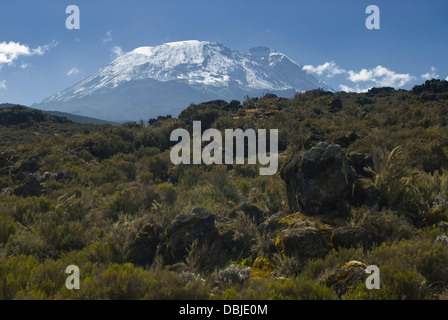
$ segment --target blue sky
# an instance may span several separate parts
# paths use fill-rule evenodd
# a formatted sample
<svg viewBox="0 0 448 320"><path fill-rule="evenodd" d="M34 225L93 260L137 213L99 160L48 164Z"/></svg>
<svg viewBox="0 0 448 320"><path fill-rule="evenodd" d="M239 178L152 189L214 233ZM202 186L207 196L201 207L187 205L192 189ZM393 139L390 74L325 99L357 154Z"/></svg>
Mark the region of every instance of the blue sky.
<svg viewBox="0 0 448 320"><path fill-rule="evenodd" d="M0 0L0 101L30 105L72 85L90 75L121 53L143 46L159 45L166 42L186 40L206 40L219 42L232 49L246 51L255 46L265 46L278 50L304 66L306 70L338 90L353 91L362 91L374 86L390 86L407 89L430 78L446 79L448 75L448 1L444 0L377 0L249 1L182 0L170 1L126 0L73 0L69 1L55 0L40 1L24 0ZM80 8L80 30L68 30L64 24L68 16L65 12L66 7L73 4ZM368 16L365 12L368 5L377 5L380 10L380 30L368 30L364 24Z"/></svg>

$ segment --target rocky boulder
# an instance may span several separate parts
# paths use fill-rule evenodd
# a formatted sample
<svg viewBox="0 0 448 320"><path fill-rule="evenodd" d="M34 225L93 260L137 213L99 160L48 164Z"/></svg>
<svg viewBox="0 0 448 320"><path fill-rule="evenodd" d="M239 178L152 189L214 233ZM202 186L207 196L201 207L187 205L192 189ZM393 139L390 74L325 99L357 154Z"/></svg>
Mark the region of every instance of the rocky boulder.
<svg viewBox="0 0 448 320"><path fill-rule="evenodd" d="M355 141L358 137L355 132L350 132L345 135L340 136L333 139L331 142L332 143L340 145L342 148L346 148Z"/></svg>
<svg viewBox="0 0 448 320"><path fill-rule="evenodd" d="M281 175L286 184L287 190L287 194L289 206L292 212L301 211L306 214L311 216L336 212L347 212L347 199L351 198L352 186L355 176L352 168L347 165L345 154L340 145L321 142L316 146L307 151L301 156L294 159L285 166L281 171Z"/></svg>
<svg viewBox="0 0 448 320"><path fill-rule="evenodd" d="M280 172L282 178L285 182L287 191L288 202L291 212L300 211L309 216L325 215L329 214L343 216L347 213L350 205L360 206L365 205L372 207L378 204L378 195L374 187L373 179L374 175L372 158L369 154L353 153L346 155L340 145L322 142L299 156L293 159L282 168Z"/></svg>
<svg viewBox="0 0 448 320"><path fill-rule="evenodd" d="M11 166L12 164L8 159L1 155L0 156L0 169Z"/></svg>
<svg viewBox="0 0 448 320"><path fill-rule="evenodd" d="M238 212L242 212L244 214L250 219L257 225L259 225L264 220L266 216L264 212L257 206L253 204L245 202L238 205L229 213L228 217L232 219L236 218L238 214Z"/></svg>
<svg viewBox="0 0 448 320"><path fill-rule="evenodd" d="M217 236L214 240L225 253L231 257L239 256L241 252L243 252L249 248L247 248L248 244L243 241L236 236L236 232L235 228L231 219L220 217L215 217L215 227L217 231Z"/></svg>
<svg viewBox="0 0 448 320"><path fill-rule="evenodd" d="M282 219L287 216L287 213L279 212L269 217L257 227L258 231L262 234L267 234L271 235L276 233L281 230L285 229L289 227L289 225L285 219Z"/></svg>
<svg viewBox="0 0 448 320"><path fill-rule="evenodd" d="M181 214L175 217L174 221L165 230L166 241L167 259L169 263L174 263L182 261L188 253L188 251L195 240L197 240L199 245L207 244L210 245L218 239L218 232L215 226L215 216L204 208L194 207L189 213Z"/></svg>
<svg viewBox="0 0 448 320"><path fill-rule="evenodd" d="M27 197L34 196L40 196L42 195L44 190L42 186L36 178L31 176L31 177L26 178L21 184L14 189L13 193L17 196Z"/></svg>
<svg viewBox="0 0 448 320"><path fill-rule="evenodd" d="M34 158L30 158L32 159L24 159L19 162L19 168L23 171L29 173L34 173L39 170L39 166L38 161Z"/></svg>
<svg viewBox="0 0 448 320"><path fill-rule="evenodd" d="M327 286L332 287L336 292L339 298L346 294L348 294L359 284L363 282L367 279L368 274L366 272L367 265L361 261L352 260L339 269L333 274L328 277L325 282Z"/></svg>
<svg viewBox="0 0 448 320"><path fill-rule="evenodd" d="M327 243L321 233L314 227L305 227L285 229L278 234L276 238L275 245L278 252L286 255L304 259L313 258L317 258L325 256L329 250Z"/></svg>
<svg viewBox="0 0 448 320"><path fill-rule="evenodd" d="M331 239L333 246L338 249L341 248L355 248L361 245L365 248L371 248L376 241L375 236L370 232L365 229L360 227L348 226L345 226L334 229L332 234Z"/></svg>
<svg viewBox="0 0 448 320"><path fill-rule="evenodd" d="M323 141L323 137L320 135L316 134L312 134L308 136L307 137L305 141L302 146L302 150L308 150L315 146L319 143Z"/></svg>

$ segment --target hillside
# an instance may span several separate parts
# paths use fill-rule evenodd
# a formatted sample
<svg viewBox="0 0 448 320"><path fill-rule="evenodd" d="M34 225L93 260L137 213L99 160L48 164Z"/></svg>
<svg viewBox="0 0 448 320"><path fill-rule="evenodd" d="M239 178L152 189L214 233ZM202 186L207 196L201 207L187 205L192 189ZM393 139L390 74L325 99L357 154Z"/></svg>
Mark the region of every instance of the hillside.
<svg viewBox="0 0 448 320"><path fill-rule="evenodd" d="M0 299L363 299L448 299L448 81L431 80L408 91L376 87L362 94L316 90L296 94L293 98L284 98L271 94L239 101L216 100L188 106L176 118L162 117L138 123L131 122L118 126L82 125L17 107L0 110L0 277ZM170 133L181 127L192 133L193 120L201 120L202 129L279 129L279 171L273 176L259 176L258 165L173 165L170 160ZM81 289L69 291L65 286L65 267L73 263L80 267ZM368 290L365 285L367 265L379 266L381 273L381 290Z"/></svg>
<svg viewBox="0 0 448 320"><path fill-rule="evenodd" d="M84 134L101 130L109 126L107 125L102 125L75 123L64 116L57 115L58 113L52 114L18 105L12 105L9 107L0 108L0 146L13 146L25 143L38 143L54 137L70 137L79 134ZM77 119L82 121L86 119ZM103 121L98 120L100 124Z"/></svg>
<svg viewBox="0 0 448 320"><path fill-rule="evenodd" d="M63 112L55 111L46 111L38 110L41 111L45 114L62 118L65 118L75 123L86 124L90 124L101 125L106 124L113 125L117 125L118 123L108 121L99 119L82 116ZM38 111L35 109L15 104L7 103L1 103L0 106L0 110L4 108L10 108L16 106L18 106Z"/></svg>

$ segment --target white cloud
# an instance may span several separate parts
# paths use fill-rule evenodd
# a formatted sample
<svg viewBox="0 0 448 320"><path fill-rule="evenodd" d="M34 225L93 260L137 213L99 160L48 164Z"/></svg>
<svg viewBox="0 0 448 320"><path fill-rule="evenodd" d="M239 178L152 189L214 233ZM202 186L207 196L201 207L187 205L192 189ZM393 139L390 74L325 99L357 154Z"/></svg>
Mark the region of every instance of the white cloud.
<svg viewBox="0 0 448 320"><path fill-rule="evenodd" d="M6 90L7 89L6 84L6 80L2 80L1 82L0 80L0 89L5 89Z"/></svg>
<svg viewBox="0 0 448 320"><path fill-rule="evenodd" d="M447 78L444 80L448 81L448 75Z"/></svg>
<svg viewBox="0 0 448 320"><path fill-rule="evenodd" d="M353 70L348 71L349 77L348 79L353 82L362 82L369 81L371 80L373 76L373 72L372 70L362 69L362 70L358 72L352 71Z"/></svg>
<svg viewBox="0 0 448 320"><path fill-rule="evenodd" d="M373 87L364 88L360 88L359 85L356 85L356 87L351 87L344 85L340 84L339 87L341 91L350 92L362 93L366 92L370 89Z"/></svg>
<svg viewBox="0 0 448 320"><path fill-rule="evenodd" d="M42 55L46 53L46 52L50 50L51 46L49 45L43 45L45 46L40 46L36 48L31 50L32 55Z"/></svg>
<svg viewBox="0 0 448 320"><path fill-rule="evenodd" d="M16 43L12 41L8 43L4 42L0 43L0 64L6 63L10 64L15 60L21 55L31 55L31 51L29 47L25 45L21 45L20 43Z"/></svg>
<svg viewBox="0 0 448 320"><path fill-rule="evenodd" d="M383 87L401 87L416 78L408 73L404 74L398 73L381 66L378 66L372 69L363 69L358 72L352 70L348 71L348 80L349 80L355 83L362 82L373 82L375 85Z"/></svg>
<svg viewBox="0 0 448 320"><path fill-rule="evenodd" d="M437 73L437 68L436 68L432 66L430 72L421 75L422 80L438 79L440 77Z"/></svg>
<svg viewBox="0 0 448 320"><path fill-rule="evenodd" d="M316 67L315 67L311 65L307 65L303 66L303 70L307 71L308 73L312 73L320 76L326 73L326 77L330 78L336 75L341 74L347 72L339 67L338 67L334 61L330 61L332 62L326 62L323 64Z"/></svg>
<svg viewBox="0 0 448 320"><path fill-rule="evenodd" d="M66 74L68 76L75 75L73 74L77 74L81 71L75 66L71 68Z"/></svg>
<svg viewBox="0 0 448 320"><path fill-rule="evenodd" d="M379 65L374 68L364 68L358 71L350 70L346 70L338 66L333 60L317 66L308 65L302 66L304 71L320 76L325 75L328 79L334 76L343 74L347 76L347 80L357 85L355 86L345 85L343 84L339 86L341 90L349 92L364 92L375 86L384 87L401 87L405 85L416 78L408 73L397 73L385 67ZM367 85L361 87L357 84L365 82Z"/></svg>
<svg viewBox="0 0 448 320"><path fill-rule="evenodd" d="M112 37L111 35L112 31L110 29L108 32L107 31L103 40L103 43L106 43L112 41Z"/></svg>
<svg viewBox="0 0 448 320"><path fill-rule="evenodd" d="M118 46L114 46L111 50L112 54L114 57L115 58L116 58L124 54L123 50Z"/></svg>
<svg viewBox="0 0 448 320"><path fill-rule="evenodd" d="M22 62L20 66L20 68L24 70L25 69L30 66L29 65L29 64Z"/></svg>
<svg viewBox="0 0 448 320"><path fill-rule="evenodd" d="M9 43L5 42L0 43L0 68L4 64L12 65L20 56L25 56L42 55L58 44L55 40L51 43L43 46L39 46L36 48L30 48L29 46L20 44L19 42L15 42L11 41Z"/></svg>

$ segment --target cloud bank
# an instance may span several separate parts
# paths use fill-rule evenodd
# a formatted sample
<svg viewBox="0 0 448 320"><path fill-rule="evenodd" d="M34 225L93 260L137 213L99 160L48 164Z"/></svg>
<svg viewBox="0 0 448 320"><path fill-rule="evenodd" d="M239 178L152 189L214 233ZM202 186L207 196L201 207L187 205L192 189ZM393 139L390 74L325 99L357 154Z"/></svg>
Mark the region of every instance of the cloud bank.
<svg viewBox="0 0 448 320"><path fill-rule="evenodd" d="M379 87L391 87L398 88L403 86L416 79L416 77L408 73L398 73L385 67L379 65L373 68L364 68L358 71L350 70L346 70L340 67L334 62L334 61L330 61L318 66L306 65L302 69L318 76L326 76L327 78L331 78L337 75L341 75L345 76L346 80L350 81L352 85L341 84L339 87L342 91L351 92L366 92L371 88L376 86Z"/></svg>
<svg viewBox="0 0 448 320"><path fill-rule="evenodd" d="M307 65L303 66L303 70L307 71L308 73L312 73L317 75L320 76L324 74L325 73L328 78L332 77L336 75L346 73L346 70L342 69L336 65L337 64L333 61L329 62L327 62L323 64L316 67L315 67L311 65Z"/></svg>
<svg viewBox="0 0 448 320"><path fill-rule="evenodd" d="M13 65L14 63L19 57L24 56L44 55L47 52L53 47L57 45L57 41L53 41L52 43L34 48L30 48L30 47L24 44L20 44L19 42L12 42L14 41L7 42L5 41L0 43L0 68L5 64L9 65Z"/></svg>

